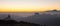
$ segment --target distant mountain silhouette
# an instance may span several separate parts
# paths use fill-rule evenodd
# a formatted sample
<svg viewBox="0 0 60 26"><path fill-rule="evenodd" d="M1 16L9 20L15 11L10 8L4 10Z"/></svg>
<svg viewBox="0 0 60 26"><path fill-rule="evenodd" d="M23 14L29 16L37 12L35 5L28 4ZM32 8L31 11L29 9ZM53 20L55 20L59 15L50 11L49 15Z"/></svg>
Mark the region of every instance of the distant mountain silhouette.
<svg viewBox="0 0 60 26"><path fill-rule="evenodd" d="M53 10L49 10L45 12L60 12L60 11L59 11L55 9Z"/></svg>

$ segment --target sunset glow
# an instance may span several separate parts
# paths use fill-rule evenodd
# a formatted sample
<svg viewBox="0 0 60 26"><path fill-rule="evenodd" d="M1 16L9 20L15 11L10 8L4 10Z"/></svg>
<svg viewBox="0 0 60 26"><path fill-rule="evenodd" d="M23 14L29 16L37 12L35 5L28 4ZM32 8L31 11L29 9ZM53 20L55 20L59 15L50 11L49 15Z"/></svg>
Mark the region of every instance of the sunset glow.
<svg viewBox="0 0 60 26"><path fill-rule="evenodd" d="M42 11L51 10L55 9L60 10L60 0L0 0L0 12L31 12Z"/></svg>

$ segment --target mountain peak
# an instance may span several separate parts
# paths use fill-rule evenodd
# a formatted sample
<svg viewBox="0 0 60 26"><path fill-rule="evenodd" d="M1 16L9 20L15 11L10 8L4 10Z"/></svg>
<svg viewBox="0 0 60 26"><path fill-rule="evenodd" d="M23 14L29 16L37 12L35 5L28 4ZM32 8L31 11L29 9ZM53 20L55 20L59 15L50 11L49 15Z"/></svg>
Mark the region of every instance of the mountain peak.
<svg viewBox="0 0 60 26"><path fill-rule="evenodd" d="M60 12L60 11L59 11L55 9L53 10L49 10L45 12Z"/></svg>

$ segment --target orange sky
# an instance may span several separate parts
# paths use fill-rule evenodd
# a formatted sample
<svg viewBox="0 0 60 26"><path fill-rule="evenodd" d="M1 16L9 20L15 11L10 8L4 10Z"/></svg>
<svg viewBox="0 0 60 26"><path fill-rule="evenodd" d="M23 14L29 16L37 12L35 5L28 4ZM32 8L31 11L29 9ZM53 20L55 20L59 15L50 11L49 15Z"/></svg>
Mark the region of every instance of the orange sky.
<svg viewBox="0 0 60 26"><path fill-rule="evenodd" d="M0 12L32 12L41 11L45 11L55 9L60 10L60 0L0 0Z"/></svg>

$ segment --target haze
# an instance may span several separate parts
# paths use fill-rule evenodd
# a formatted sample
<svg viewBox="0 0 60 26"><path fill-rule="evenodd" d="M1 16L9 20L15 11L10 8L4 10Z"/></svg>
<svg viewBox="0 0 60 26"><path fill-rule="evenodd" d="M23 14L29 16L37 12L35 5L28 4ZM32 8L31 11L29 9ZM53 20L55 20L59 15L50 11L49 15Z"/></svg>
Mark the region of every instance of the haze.
<svg viewBox="0 0 60 26"><path fill-rule="evenodd" d="M60 0L0 0L0 12L30 12L34 11L32 12L41 11L51 10L55 9L60 10Z"/></svg>

